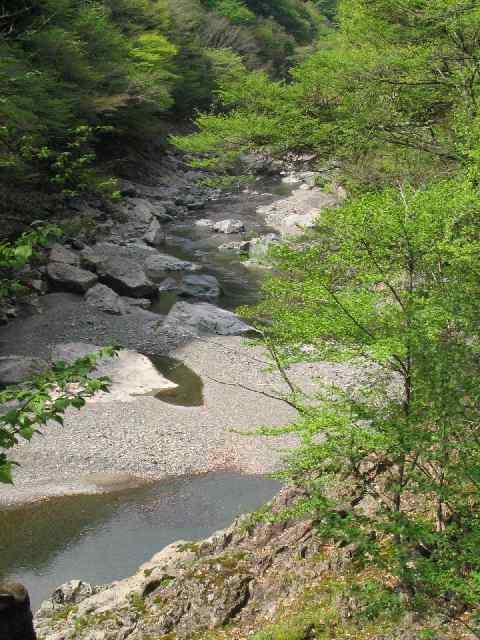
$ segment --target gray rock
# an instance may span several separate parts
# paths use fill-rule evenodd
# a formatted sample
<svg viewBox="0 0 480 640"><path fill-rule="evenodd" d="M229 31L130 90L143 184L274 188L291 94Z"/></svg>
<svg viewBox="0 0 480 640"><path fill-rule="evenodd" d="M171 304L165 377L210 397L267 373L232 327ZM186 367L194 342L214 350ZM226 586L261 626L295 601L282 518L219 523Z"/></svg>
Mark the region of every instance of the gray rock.
<svg viewBox="0 0 480 640"><path fill-rule="evenodd" d="M253 328L248 325L231 312L217 307L211 304L204 302L196 304L191 304L183 301L175 304L166 319L163 327L170 327L177 330L183 328L185 336L192 335L203 335L207 334L226 335L244 335L253 332Z"/></svg>
<svg viewBox="0 0 480 640"><path fill-rule="evenodd" d="M158 246L162 244L164 240L165 235L160 223L156 217L152 221L147 232L144 236L144 240L149 244L154 246Z"/></svg>
<svg viewBox="0 0 480 640"><path fill-rule="evenodd" d="M188 261L182 260L169 255L157 253L147 258L144 266L145 272L152 280L158 281L163 279L166 273L175 272L193 272L201 270L201 266Z"/></svg>
<svg viewBox="0 0 480 640"><path fill-rule="evenodd" d="M85 295L85 299L88 305L98 309L106 313L117 315L121 315L125 310L124 305L119 295L105 285L101 284L97 284L89 290Z"/></svg>
<svg viewBox="0 0 480 640"><path fill-rule="evenodd" d="M250 173L268 175L272 175L277 173L277 167L272 158L253 153L241 155L240 160L242 163Z"/></svg>
<svg viewBox="0 0 480 640"><path fill-rule="evenodd" d="M62 343L54 346L51 351L51 360L54 362L61 361L70 364L74 362L78 359L100 350L99 346L94 344L82 342L72 342L68 343Z"/></svg>
<svg viewBox="0 0 480 640"><path fill-rule="evenodd" d="M41 359L23 356L5 356L0 358L0 385L18 384L44 372L48 369L48 363Z"/></svg>
<svg viewBox="0 0 480 640"><path fill-rule="evenodd" d="M208 275L188 275L183 278L179 290L180 295L206 301L212 301L219 297L221 292L220 286L218 280L214 276Z"/></svg>
<svg viewBox="0 0 480 640"><path fill-rule="evenodd" d="M213 228L214 232L228 234L240 233L245 231L245 227L244 223L240 220L231 219L227 219L218 222L214 224Z"/></svg>
<svg viewBox="0 0 480 640"><path fill-rule="evenodd" d="M214 221L208 218L203 218L196 221L195 222L195 226L202 228L213 229L214 225Z"/></svg>
<svg viewBox="0 0 480 640"><path fill-rule="evenodd" d="M236 254L249 253L250 245L250 241L239 241L237 242L232 242L223 244L218 247L218 251L225 253L232 253Z"/></svg>
<svg viewBox="0 0 480 640"><path fill-rule="evenodd" d="M30 285L33 290L34 291L39 294L42 295L46 294L48 290L47 284L44 280L40 279L34 279L30 281Z"/></svg>
<svg viewBox="0 0 480 640"><path fill-rule="evenodd" d="M272 246L280 244L280 239L278 235L272 233L259 237L255 238L250 241L249 251L249 255L250 259L259 261L263 260L267 257L270 250Z"/></svg>
<svg viewBox="0 0 480 640"><path fill-rule="evenodd" d="M51 249L49 258L50 262L56 262L76 266L80 266L80 257L75 253L64 246L60 244L56 243Z"/></svg>
<svg viewBox="0 0 480 640"><path fill-rule="evenodd" d="M98 277L90 272L71 265L57 262L52 262L47 267L47 274L50 281L57 289L77 293L84 293L97 283Z"/></svg>
<svg viewBox="0 0 480 640"><path fill-rule="evenodd" d="M158 290L161 293L178 291L179 287L179 283L174 278L170 277L168 278L167 278L159 285Z"/></svg>
<svg viewBox="0 0 480 640"><path fill-rule="evenodd" d="M152 306L152 300L145 298L140 298L122 297L121 299L123 303L131 307L135 308L148 309Z"/></svg>

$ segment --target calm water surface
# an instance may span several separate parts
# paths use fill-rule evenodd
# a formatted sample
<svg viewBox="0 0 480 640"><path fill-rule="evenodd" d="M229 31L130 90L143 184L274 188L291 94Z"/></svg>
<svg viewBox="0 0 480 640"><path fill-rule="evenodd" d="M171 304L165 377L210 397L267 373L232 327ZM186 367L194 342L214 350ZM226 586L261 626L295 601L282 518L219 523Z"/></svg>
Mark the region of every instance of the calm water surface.
<svg viewBox="0 0 480 640"><path fill-rule="evenodd" d="M236 515L257 509L277 492L280 485L276 481L259 476L248 476L231 473L215 473L191 478L166 481L145 487L102 496L66 497L14 510L0 512L0 576L18 579L30 590L33 610L59 585L73 578L79 578L97 584L107 583L133 574L142 563L173 541L201 539L230 524Z"/></svg>

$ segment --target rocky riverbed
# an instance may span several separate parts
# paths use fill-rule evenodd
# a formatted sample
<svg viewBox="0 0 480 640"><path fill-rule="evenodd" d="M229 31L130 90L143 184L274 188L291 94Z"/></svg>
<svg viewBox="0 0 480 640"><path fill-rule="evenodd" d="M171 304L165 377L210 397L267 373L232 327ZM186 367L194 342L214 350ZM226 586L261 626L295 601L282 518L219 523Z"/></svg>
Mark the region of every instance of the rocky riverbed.
<svg viewBox="0 0 480 640"><path fill-rule="evenodd" d="M246 345L244 340L253 330L233 313L236 306L258 301L260 281L267 266L265 258L271 245L312 227L322 208L335 205L343 196L341 189L325 190L315 185L320 175L309 171L269 166L268 171L234 193L225 194L195 185L202 174L191 172L175 156L149 186L125 181L122 186L123 201L114 207L91 203L78 205L77 217L96 220L95 237L89 232L70 233L46 252L44 263L21 275L32 293L25 304L7 310L8 320L0 330L0 385L20 382L59 359L69 361L113 340L123 346L118 359L101 363L98 373L112 377L111 393L94 396L81 412L67 411L64 428L52 424L41 437L16 447L16 486L0 488L0 505L7 508L55 497L95 494L129 490L168 478L210 473L265 474L279 469L287 452L297 443L293 435L270 439L244 434L262 426L282 426L296 419L296 412L280 398L287 390L281 376L271 370L266 352ZM339 384L350 384L359 374L351 368L323 363L294 366L290 374L296 383L311 391L316 377ZM181 366L182 376L171 372ZM321 179L332 175L328 168Z"/></svg>
<svg viewBox="0 0 480 640"><path fill-rule="evenodd" d="M250 328L230 311L239 303L255 302L268 245L312 225L321 208L338 202L339 193L328 193L313 184L316 173L284 170L282 175L272 175L280 167L269 167L267 173L236 192L227 195L196 185L202 174L190 170L172 155L163 174L150 186L125 181L122 185L123 201L107 212L84 203L76 214L96 219L96 243L87 235L66 236L64 243L51 246L44 265L23 274L26 284L37 293L0 332L0 384L18 381L54 360L71 360L113 339L129 351L122 352L119 361L102 370L113 378L111 394L93 398L82 412L69 411L63 429L52 425L42 438L18 446L14 456L21 465L16 472L16 487L0 489L0 503L5 505L57 495L102 491L117 484L225 469L261 474L278 469L284 449L293 446L293 439L268 440L240 435L234 431L250 430L259 425L282 425L296 417L289 405L268 396L283 394L281 378L265 371L267 363L264 352L244 346L241 336L249 335ZM174 391L176 385L157 370L147 356L174 355L203 380L203 405L191 407L162 402L160 394ZM110 482L97 480L106 474Z"/></svg>

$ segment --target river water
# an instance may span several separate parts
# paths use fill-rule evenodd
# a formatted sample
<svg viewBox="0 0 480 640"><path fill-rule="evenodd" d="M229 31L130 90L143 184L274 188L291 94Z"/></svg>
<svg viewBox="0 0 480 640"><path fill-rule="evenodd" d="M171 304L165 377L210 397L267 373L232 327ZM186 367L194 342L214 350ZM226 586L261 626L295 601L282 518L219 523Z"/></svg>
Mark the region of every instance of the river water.
<svg viewBox="0 0 480 640"><path fill-rule="evenodd" d="M208 475L164 481L140 488L102 495L64 497L22 507L14 510L0 512L0 576L17 579L29 588L34 611L50 595L57 586L73 578L81 578L94 584L102 584L130 576L146 561L165 546L177 540L199 540L230 524L236 515L257 509L278 491L279 483L261 476L248 476L230 473L213 473Z"/></svg>
<svg viewBox="0 0 480 640"><path fill-rule="evenodd" d="M0 512L0 577L17 579L29 588L34 611L61 583L77 577L98 585L132 575L139 566L166 545L179 539L190 540L201 539L230 524L235 515L257 509L279 490L279 482L260 476L248 476L231 473L213 473L208 475L158 482L144 487L100 495L67 496ZM232 309L241 304L250 304L257 301L260 272L245 269L239 256L218 251L219 244L242 238L209 233L191 223L174 223L169 230L163 252L200 262L206 272L217 276L224 292L218 303L222 307ZM288 194L291 189L277 181L260 184L254 196L241 194L210 204L201 216L218 220L224 218L240 218L246 222L249 237L259 236L270 231L255 213L256 206ZM203 402L203 381L182 363L169 357L151 355L152 361L164 375L179 385L177 394L158 398L163 401L185 406L201 406ZM176 295L163 294L153 310L162 315L167 313L176 300Z"/></svg>

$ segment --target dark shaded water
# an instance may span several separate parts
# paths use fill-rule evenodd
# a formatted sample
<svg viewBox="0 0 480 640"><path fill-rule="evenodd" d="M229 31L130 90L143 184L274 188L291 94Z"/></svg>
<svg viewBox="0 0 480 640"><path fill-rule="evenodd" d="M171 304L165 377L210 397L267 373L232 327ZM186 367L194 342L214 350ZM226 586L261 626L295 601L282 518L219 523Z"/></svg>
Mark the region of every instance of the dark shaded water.
<svg viewBox="0 0 480 640"><path fill-rule="evenodd" d="M0 576L16 578L29 588L34 611L58 585L78 577L97 585L133 575L140 565L168 544L177 540L190 540L201 539L230 524L236 515L257 509L279 490L279 482L259 476L248 476L231 473L216 473L191 478L166 481L145 487L99 496L65 497L12 510L0 512Z"/></svg>
<svg viewBox="0 0 480 640"><path fill-rule="evenodd" d="M270 203L291 193L295 186L282 183L278 177L260 180L249 185L249 191L231 194L216 201L208 202L206 208L197 212L188 220L168 225L164 246L160 247L161 252L167 253L178 258L199 263L203 268L202 272L215 276L219 281L223 295L214 303L223 308L233 310L242 305L252 305L259 301L260 284L265 271L261 269L247 268L241 263L249 256L241 256L231 252L220 251L218 246L233 242L247 240L273 232L256 210L259 206ZM195 221L201 218L208 218L215 222L226 219L241 219L245 225L246 233L232 234L213 233L208 228L195 226ZM162 315L166 315L178 299L175 293L165 292L153 303L152 310ZM180 280L181 274L168 274L169 277Z"/></svg>
<svg viewBox="0 0 480 640"><path fill-rule="evenodd" d="M158 393L156 397L164 402L181 406L201 406L204 404L203 391L203 381L196 373L182 362L176 359L165 356L149 356L149 358L159 372L171 381L178 385L178 389L172 391L162 392Z"/></svg>

